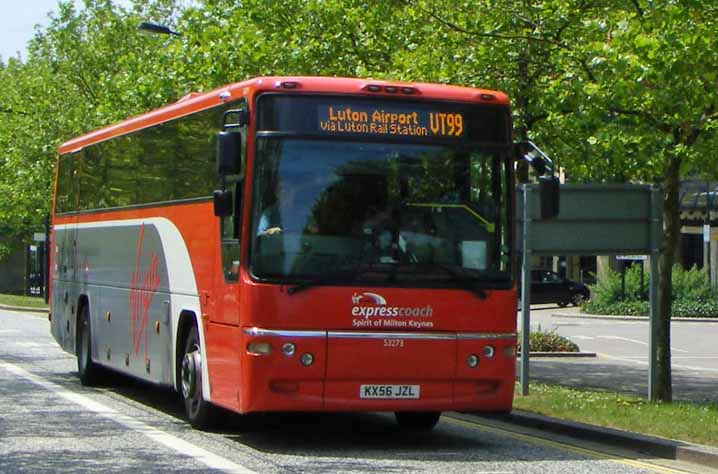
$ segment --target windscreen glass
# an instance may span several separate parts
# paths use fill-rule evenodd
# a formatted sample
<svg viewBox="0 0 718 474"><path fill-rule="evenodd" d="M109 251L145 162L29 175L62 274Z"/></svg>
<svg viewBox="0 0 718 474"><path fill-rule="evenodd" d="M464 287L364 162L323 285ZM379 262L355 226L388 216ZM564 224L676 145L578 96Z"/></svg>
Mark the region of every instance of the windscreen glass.
<svg viewBox="0 0 718 474"><path fill-rule="evenodd" d="M341 132L328 138L325 133L307 126L296 134L258 132L253 187L250 270L255 278L299 283L321 279L339 283L436 286L462 286L468 281L490 285L509 281L508 186L506 148L478 143L465 137L472 133L467 119L473 112L463 111L460 119L452 118L455 138L393 140L383 134L379 140L362 132ZM412 121L412 110L383 103L382 110L409 114L402 121ZM416 121L421 127L423 117L417 111ZM285 131L290 120L283 125L271 124ZM325 117L316 115L318 127ZM368 116L373 107L365 105Z"/></svg>

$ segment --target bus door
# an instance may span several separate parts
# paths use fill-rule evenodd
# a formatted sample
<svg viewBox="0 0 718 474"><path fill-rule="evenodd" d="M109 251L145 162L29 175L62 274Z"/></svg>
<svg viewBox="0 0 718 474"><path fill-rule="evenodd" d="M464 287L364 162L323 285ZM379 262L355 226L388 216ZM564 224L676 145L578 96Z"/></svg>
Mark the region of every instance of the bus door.
<svg viewBox="0 0 718 474"><path fill-rule="evenodd" d="M242 183L241 174L222 176L225 189L231 191L232 213L219 216L219 260L218 271L214 272L214 281L212 293L207 299L209 322L205 335L212 401L228 408L239 409L240 345L240 322L239 305L240 295L239 274L241 222L241 209Z"/></svg>

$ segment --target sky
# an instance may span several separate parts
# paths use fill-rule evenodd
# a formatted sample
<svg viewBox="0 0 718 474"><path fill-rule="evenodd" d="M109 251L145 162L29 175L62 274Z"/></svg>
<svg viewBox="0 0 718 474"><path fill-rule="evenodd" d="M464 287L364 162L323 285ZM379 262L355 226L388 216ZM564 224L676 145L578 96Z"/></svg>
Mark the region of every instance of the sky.
<svg viewBox="0 0 718 474"><path fill-rule="evenodd" d="M9 57L16 57L18 50L24 60L27 56L25 47L34 34L34 25L39 24L45 26L50 22L48 15L49 11L57 11L58 0L0 0L0 49L0 55L5 63ZM129 5L130 0L117 0L113 3L124 5ZM78 7L84 3L80 0L73 0Z"/></svg>

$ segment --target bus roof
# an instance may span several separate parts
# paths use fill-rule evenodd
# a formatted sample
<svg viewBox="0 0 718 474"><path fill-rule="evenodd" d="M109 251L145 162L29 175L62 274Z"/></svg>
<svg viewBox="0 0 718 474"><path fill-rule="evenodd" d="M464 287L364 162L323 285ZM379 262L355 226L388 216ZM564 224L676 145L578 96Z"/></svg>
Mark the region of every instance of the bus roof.
<svg viewBox="0 0 718 474"><path fill-rule="evenodd" d="M58 150L60 154L75 152L86 146L149 127L244 97L251 103L254 96L262 92L273 91L346 94L382 97L397 97L482 103L502 105L508 106L509 100L506 94L491 90L437 84L330 77L301 77L260 77L223 86L205 93L194 93L188 94L173 103L112 125L101 128L63 143Z"/></svg>

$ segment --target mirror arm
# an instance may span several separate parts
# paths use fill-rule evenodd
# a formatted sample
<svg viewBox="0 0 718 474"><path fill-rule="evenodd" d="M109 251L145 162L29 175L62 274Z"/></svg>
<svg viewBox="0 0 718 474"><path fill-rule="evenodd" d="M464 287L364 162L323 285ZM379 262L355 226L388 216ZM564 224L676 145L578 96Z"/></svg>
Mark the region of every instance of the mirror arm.
<svg viewBox="0 0 718 474"><path fill-rule="evenodd" d="M531 141L525 142L534 150L539 157L543 160L547 167L546 174L550 175L554 175L554 164L552 160L540 149Z"/></svg>

